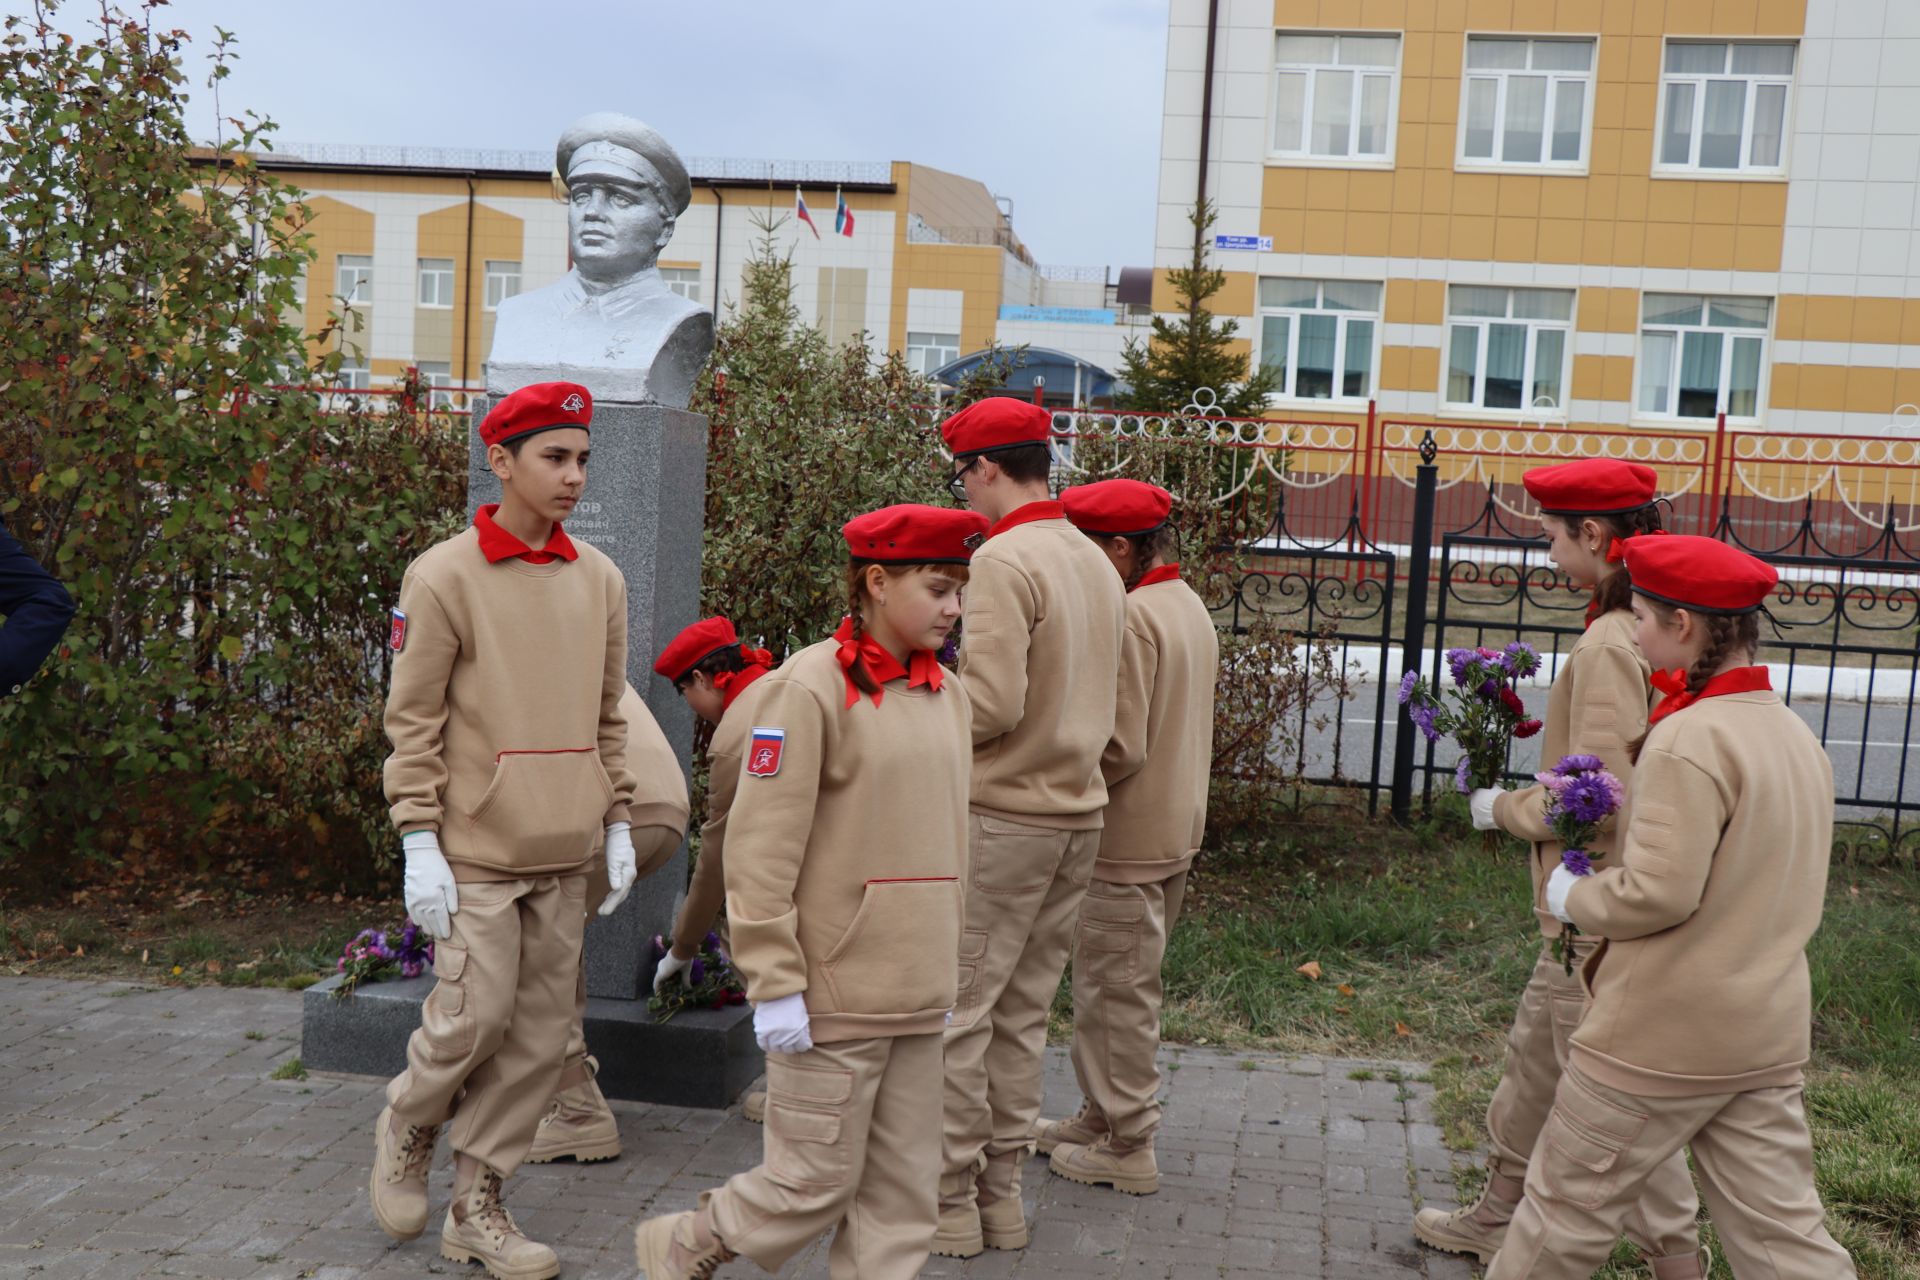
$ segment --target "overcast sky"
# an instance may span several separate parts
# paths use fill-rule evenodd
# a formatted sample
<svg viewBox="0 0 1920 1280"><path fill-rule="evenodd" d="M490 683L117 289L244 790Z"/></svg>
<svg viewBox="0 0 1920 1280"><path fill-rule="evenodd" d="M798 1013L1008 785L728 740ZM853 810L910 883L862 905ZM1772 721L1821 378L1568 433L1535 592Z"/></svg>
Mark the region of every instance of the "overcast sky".
<svg viewBox="0 0 1920 1280"><path fill-rule="evenodd" d="M1168 0L977 0L964 4L901 0L816 0L806 5L759 0L369 0L175 0L157 19L192 32L203 55L217 25L236 33L240 60L221 90L223 111L249 107L275 119L287 141L549 149L565 122L592 109L617 109L641 117L688 155L809 160L910 160L976 178L1013 202L1013 225L1043 264L1151 265ZM215 117L204 89L195 89L194 130L209 134ZM74 0L61 18L80 22L90 6Z"/></svg>

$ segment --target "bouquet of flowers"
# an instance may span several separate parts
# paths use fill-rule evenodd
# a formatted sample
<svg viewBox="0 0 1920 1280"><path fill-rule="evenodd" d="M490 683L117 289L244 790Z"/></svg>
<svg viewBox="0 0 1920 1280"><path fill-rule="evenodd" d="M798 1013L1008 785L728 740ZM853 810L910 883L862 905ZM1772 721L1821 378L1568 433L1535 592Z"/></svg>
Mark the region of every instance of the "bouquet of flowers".
<svg viewBox="0 0 1920 1280"><path fill-rule="evenodd" d="M433 961L433 943L417 925L409 921L399 930L364 929L346 944L335 968L344 978L333 994L336 999L346 999L363 982L377 981L387 976L387 970L398 968L402 977L418 977Z"/></svg>
<svg viewBox="0 0 1920 1280"><path fill-rule="evenodd" d="M1416 669L1404 674L1397 697L1413 723L1429 742L1437 742L1443 734L1453 736L1462 753L1456 768L1456 787L1463 794L1498 784L1504 772L1510 740L1530 738L1539 732L1543 722L1530 717L1513 685L1539 670L1540 658L1532 646L1516 641L1499 650L1484 647L1450 649L1444 655L1455 687L1449 691L1450 706Z"/></svg>
<svg viewBox="0 0 1920 1280"><path fill-rule="evenodd" d="M685 972L685 982L670 981L649 999L649 1008L657 1022L664 1023L681 1010L691 1008L719 1009L747 1002L744 987L717 933L709 932ZM657 934L653 941L653 957L657 962L668 953L668 942Z"/></svg>
<svg viewBox="0 0 1920 1280"><path fill-rule="evenodd" d="M1564 757L1550 769L1535 775L1546 791L1545 818L1564 847L1561 857L1562 864L1573 876L1582 877L1592 874L1594 855L1589 849L1602 826L1618 812L1624 800L1625 786L1593 755L1576 754ZM1563 929L1557 949L1569 976L1573 971L1573 941L1579 930L1569 923Z"/></svg>

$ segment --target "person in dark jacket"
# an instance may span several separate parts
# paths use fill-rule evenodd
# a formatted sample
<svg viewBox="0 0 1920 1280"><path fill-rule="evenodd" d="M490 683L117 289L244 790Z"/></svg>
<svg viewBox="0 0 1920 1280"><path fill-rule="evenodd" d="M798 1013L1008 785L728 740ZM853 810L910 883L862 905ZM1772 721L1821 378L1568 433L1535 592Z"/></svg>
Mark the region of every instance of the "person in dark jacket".
<svg viewBox="0 0 1920 1280"><path fill-rule="evenodd" d="M0 524L0 617L0 697L18 694L59 641L76 609L67 590L30 556L22 545Z"/></svg>

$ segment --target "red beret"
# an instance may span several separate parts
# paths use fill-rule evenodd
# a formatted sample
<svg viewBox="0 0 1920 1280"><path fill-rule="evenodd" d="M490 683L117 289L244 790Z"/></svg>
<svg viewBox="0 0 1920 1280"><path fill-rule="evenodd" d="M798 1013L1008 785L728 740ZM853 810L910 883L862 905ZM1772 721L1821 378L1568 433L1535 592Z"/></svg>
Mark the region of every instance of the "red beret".
<svg viewBox="0 0 1920 1280"><path fill-rule="evenodd" d="M714 616L699 621L685 628L664 648L652 667L657 674L676 683L687 675L697 664L720 650L738 645L739 639L733 624L726 617Z"/></svg>
<svg viewBox="0 0 1920 1280"><path fill-rule="evenodd" d="M1052 413L1028 401L997 395L978 401L947 418L941 425L941 432L949 451L957 458L1020 445L1047 443L1051 435Z"/></svg>
<svg viewBox="0 0 1920 1280"><path fill-rule="evenodd" d="M1169 492L1155 485L1131 479L1110 479L1065 489L1059 496L1068 520L1083 532L1106 536L1138 535L1153 532L1167 523L1173 502Z"/></svg>
<svg viewBox="0 0 1920 1280"><path fill-rule="evenodd" d="M571 382L555 381L529 385L513 392L494 405L479 428L483 446L501 444L549 429L564 427L591 428L592 398L586 387Z"/></svg>
<svg viewBox="0 0 1920 1280"><path fill-rule="evenodd" d="M1671 535L1657 538L1634 538L1624 543L1624 557L1633 590L1661 602L1700 612L1743 615L1759 608L1777 584L1778 574L1771 565L1715 539L1690 535Z"/></svg>
<svg viewBox="0 0 1920 1280"><path fill-rule="evenodd" d="M1651 467L1607 458L1594 458L1530 469L1522 476L1525 489L1538 502L1542 514L1579 516L1624 514L1642 509L1654 501L1658 477Z"/></svg>
<svg viewBox="0 0 1920 1280"><path fill-rule="evenodd" d="M969 510L913 504L902 504L882 508L849 521L842 528L851 556L858 559L893 564L968 563L975 549L983 542L990 525L984 516Z"/></svg>

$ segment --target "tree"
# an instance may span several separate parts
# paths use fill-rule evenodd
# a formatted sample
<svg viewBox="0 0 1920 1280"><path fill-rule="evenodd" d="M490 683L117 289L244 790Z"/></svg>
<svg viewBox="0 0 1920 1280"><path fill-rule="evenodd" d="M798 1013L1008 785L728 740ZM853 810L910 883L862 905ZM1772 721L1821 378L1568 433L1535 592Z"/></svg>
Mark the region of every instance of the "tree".
<svg viewBox="0 0 1920 1280"><path fill-rule="evenodd" d="M926 378L909 370L898 352L877 358L864 335L834 347L820 330L803 322L793 299L791 259L775 249L776 233L787 219L754 216L761 237L743 271L742 298L717 333L714 354L696 390L692 407L710 417L702 607L731 617L743 636L781 652L825 637L847 609L846 549L839 530L846 520L869 509L900 502L942 503L947 465L925 409L934 397Z"/></svg>
<svg viewBox="0 0 1920 1280"><path fill-rule="evenodd" d="M1148 343L1129 342L1123 356L1121 377L1131 388L1120 401L1121 408L1175 414L1191 403L1197 390L1210 387L1228 417L1257 417L1265 410L1267 398L1279 388L1276 372L1266 366L1252 367L1250 356L1231 350L1239 328L1236 319L1216 317L1207 304L1225 285L1226 273L1207 264L1206 245L1218 213L1210 201L1201 201L1188 216L1195 232L1190 265L1168 271L1168 281L1182 305L1180 318L1154 317Z"/></svg>
<svg viewBox="0 0 1920 1280"><path fill-rule="evenodd" d="M369 836L379 825L380 700L384 689L386 615L406 561L460 518L465 434L409 414L327 416L311 396L274 393L275 384L330 377L339 353L311 361L309 351L336 345L300 328L294 286L311 258L300 196L254 163L273 126L248 112L212 148L196 145L183 122L186 32L155 26L156 1L129 13L105 6L84 36L58 29L59 0L38 0L32 17L7 17L0 53L0 427L0 518L68 585L80 609L62 647L25 693L0 704L0 862L16 885L23 875L71 884L94 864L141 863L185 850L202 866L250 853L253 866L368 867ZM211 85L224 79L233 52L225 31L214 44Z"/></svg>

